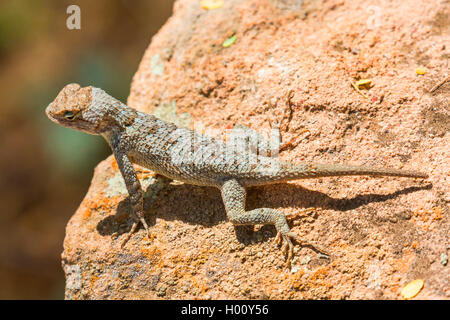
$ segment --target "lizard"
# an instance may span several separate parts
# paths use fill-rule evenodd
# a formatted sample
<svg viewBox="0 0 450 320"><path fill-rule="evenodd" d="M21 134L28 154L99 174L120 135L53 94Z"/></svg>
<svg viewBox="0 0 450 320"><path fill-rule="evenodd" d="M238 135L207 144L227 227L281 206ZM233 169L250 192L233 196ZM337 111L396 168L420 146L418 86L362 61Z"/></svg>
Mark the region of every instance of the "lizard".
<svg viewBox="0 0 450 320"><path fill-rule="evenodd" d="M277 157L265 156L249 151L235 150L221 139L198 133L191 129L179 127L172 123L161 120L152 115L137 111L111 96L102 89L90 86L82 87L77 84L68 84L59 93L53 102L46 107L45 112L49 119L60 125L90 134L103 136L110 146L128 191L133 217L132 227L121 244L122 248L141 223L150 237L150 230L144 217L143 206L143 190L132 164L137 164L167 178L194 185L215 187L220 190L227 217L234 225L244 225L269 224L274 225L277 232L275 241L282 244L282 252L287 253L287 263L292 260L294 248L292 240L305 244L326 255L326 251L298 236L289 229L285 214L281 210L269 208L261 208L245 211L246 188L274 183L286 182L291 180L335 176L365 175L372 176L391 176L427 179L427 174L413 171L342 164L299 163L283 161Z"/></svg>

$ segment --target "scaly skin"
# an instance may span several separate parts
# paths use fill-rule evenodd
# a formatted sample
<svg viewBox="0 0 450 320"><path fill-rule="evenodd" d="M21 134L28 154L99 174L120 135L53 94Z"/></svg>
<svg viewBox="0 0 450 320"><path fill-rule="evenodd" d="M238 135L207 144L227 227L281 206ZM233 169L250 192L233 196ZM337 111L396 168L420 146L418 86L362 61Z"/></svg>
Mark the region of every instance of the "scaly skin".
<svg viewBox="0 0 450 320"><path fill-rule="evenodd" d="M131 163L136 163L168 178L191 184L216 187L220 189L229 220L237 225L273 224L278 232L277 238L285 241L284 249L288 247L288 262L290 262L293 252L292 238L298 241L305 242L290 231L283 211L263 207L245 212L246 187L299 179L332 176L366 175L375 176L392 176L418 178L427 178L427 174L411 171L404 171L392 169L338 165L304 163L298 164L283 162L275 158L262 156L251 152L243 152L220 140L212 138L158 119L154 116L136 111L110 96L101 89L93 87L82 88L77 84L68 84L47 108L46 113L51 120L61 125L91 134L102 135L110 145L119 167L129 193L133 212L137 218L133 224L131 230L122 243L123 246L136 229L140 220L149 234L149 229L144 218L143 209L143 191Z"/></svg>

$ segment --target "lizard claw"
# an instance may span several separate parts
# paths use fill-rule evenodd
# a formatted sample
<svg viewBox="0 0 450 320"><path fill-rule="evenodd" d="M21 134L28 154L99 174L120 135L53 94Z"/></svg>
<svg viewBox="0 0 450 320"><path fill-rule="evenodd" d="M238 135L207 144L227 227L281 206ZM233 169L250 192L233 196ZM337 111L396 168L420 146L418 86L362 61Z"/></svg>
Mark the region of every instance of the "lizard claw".
<svg viewBox="0 0 450 320"><path fill-rule="evenodd" d="M310 247L321 254L327 258L330 256L327 252L320 247L307 241L304 239L299 237L293 233L289 232L285 234L278 232L275 241L279 246L284 240L284 243L281 249L283 254L287 256L286 262L288 266L290 266L294 255L294 246L291 240L291 238L297 242L301 243Z"/></svg>
<svg viewBox="0 0 450 320"><path fill-rule="evenodd" d="M294 253L294 246L290 238L290 234L283 234L280 232L278 232L275 241L279 246L282 242L283 244L281 249L283 255L287 255L286 263L290 266ZM284 244L283 242L284 239Z"/></svg>
<svg viewBox="0 0 450 320"><path fill-rule="evenodd" d="M291 232L290 231L287 235L292 238L297 242L301 243L304 245L308 246L313 249L313 250L318 252L329 259L330 255L327 251L323 249L319 246L303 238L299 237L293 233Z"/></svg>
<svg viewBox="0 0 450 320"><path fill-rule="evenodd" d="M151 240L151 236L150 231L147 224L146 225L145 220L135 220L132 225L131 229L130 230L121 244L121 248L123 248L128 241L135 232L136 231L140 221L141 222L142 222L147 233L147 237Z"/></svg>
<svg viewBox="0 0 450 320"><path fill-rule="evenodd" d="M281 236L281 232L278 232L275 239L275 243L279 246L280 245L282 240Z"/></svg>
<svg viewBox="0 0 450 320"><path fill-rule="evenodd" d="M122 249L131 237L132 235L136 230L139 223L139 221L135 220L130 230L124 239L121 243L121 247Z"/></svg>
<svg viewBox="0 0 450 320"><path fill-rule="evenodd" d="M140 218L140 220L142 223L147 233L147 236L150 240L151 238L150 230L144 218Z"/></svg>

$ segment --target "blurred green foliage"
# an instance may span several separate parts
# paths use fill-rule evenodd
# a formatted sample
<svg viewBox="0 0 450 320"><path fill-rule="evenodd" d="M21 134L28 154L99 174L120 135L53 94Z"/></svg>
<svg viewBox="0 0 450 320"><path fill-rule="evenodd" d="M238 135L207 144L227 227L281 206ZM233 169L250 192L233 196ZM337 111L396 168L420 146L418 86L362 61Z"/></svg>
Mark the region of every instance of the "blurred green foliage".
<svg viewBox="0 0 450 320"><path fill-rule="evenodd" d="M18 0L16 1L3 1L0 7L0 51L8 51L35 36L36 36L46 27L48 15L48 8L44 7L39 1L34 1Z"/></svg>

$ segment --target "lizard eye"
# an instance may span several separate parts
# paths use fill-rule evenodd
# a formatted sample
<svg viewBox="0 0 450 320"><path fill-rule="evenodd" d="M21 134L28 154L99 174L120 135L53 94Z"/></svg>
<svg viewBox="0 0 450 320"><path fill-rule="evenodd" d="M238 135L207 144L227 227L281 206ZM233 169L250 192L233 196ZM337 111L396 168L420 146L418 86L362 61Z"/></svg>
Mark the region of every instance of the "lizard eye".
<svg viewBox="0 0 450 320"><path fill-rule="evenodd" d="M66 111L64 114L64 118L68 120L73 120L75 118L75 114L74 113L70 111Z"/></svg>

